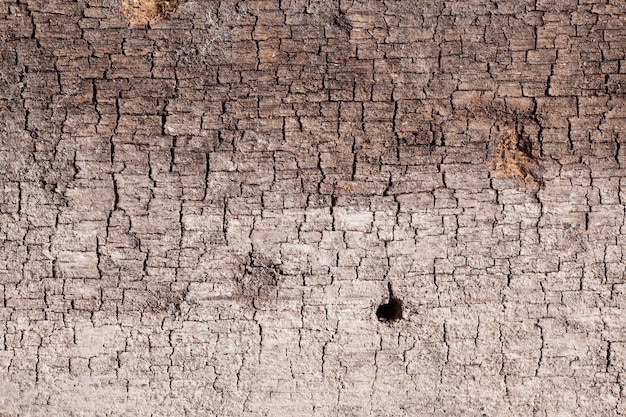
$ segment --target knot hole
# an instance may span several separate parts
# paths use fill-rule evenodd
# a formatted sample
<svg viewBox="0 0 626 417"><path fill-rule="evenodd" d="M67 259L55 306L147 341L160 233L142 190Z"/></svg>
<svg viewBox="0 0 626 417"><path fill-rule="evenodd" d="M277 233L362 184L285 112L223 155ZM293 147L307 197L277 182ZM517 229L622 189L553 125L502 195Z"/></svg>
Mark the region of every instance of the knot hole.
<svg viewBox="0 0 626 417"><path fill-rule="evenodd" d="M402 317L403 310L403 306L402 301L394 296L391 283L388 283L389 298L389 302L379 305L376 311L376 315L379 320L388 322L400 320Z"/></svg>

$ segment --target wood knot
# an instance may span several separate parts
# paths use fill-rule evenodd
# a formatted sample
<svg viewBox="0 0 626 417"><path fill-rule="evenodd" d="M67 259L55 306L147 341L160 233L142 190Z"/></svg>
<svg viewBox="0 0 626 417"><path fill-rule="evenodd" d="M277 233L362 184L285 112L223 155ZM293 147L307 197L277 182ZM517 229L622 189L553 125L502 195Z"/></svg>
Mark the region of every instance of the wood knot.
<svg viewBox="0 0 626 417"><path fill-rule="evenodd" d="M176 8L178 4L178 0L122 0L120 7L120 12L132 26L144 26L148 24L153 24L169 16Z"/></svg>
<svg viewBox="0 0 626 417"><path fill-rule="evenodd" d="M531 186L535 186L539 184L538 165L532 154L532 146L529 140L518 133L514 128L509 127L502 130L497 148L497 152L495 158L495 172L503 176L520 180Z"/></svg>

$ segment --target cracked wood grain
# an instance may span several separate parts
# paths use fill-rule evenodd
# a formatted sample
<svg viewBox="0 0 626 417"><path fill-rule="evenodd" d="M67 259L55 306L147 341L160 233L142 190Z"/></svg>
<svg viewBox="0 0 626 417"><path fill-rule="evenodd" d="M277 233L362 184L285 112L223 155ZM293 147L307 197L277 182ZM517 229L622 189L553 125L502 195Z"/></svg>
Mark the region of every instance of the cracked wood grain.
<svg viewBox="0 0 626 417"><path fill-rule="evenodd" d="M625 38L623 7L616 1L465 1L278 0L174 2L130 16L130 7L148 2L103 0L68 1L8 0L0 4L0 385L0 416L42 415L399 416L619 416L626 413L625 266ZM376 312L397 300L403 311L379 322Z"/></svg>

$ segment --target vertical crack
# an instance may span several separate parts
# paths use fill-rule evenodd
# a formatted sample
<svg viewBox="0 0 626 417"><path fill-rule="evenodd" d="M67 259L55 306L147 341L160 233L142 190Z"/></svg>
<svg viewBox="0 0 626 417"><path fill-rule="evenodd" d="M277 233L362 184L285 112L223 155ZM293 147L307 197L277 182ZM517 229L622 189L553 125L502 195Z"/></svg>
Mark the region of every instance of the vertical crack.
<svg viewBox="0 0 626 417"><path fill-rule="evenodd" d="M202 201L206 201L208 196L209 188L210 166L210 155L207 151L207 153L205 153L205 169L204 188Z"/></svg>
<svg viewBox="0 0 626 417"><path fill-rule="evenodd" d="M228 206L228 198L224 196L223 201L222 222L222 226L223 240L225 244L228 244L227 234L228 222L227 216Z"/></svg>
<svg viewBox="0 0 626 417"><path fill-rule="evenodd" d="M353 138L351 149L353 159L352 163L351 176L351 181L355 181L355 178L357 166L357 157L356 142L356 138L354 135Z"/></svg>
<svg viewBox="0 0 626 417"><path fill-rule="evenodd" d="M173 173L175 161L175 149L177 145L177 136L173 136L172 142L172 146L170 148L170 160L169 173Z"/></svg>
<svg viewBox="0 0 626 417"><path fill-rule="evenodd" d="M537 327L539 328L541 341L540 353L535 371L535 377L537 377L540 369L543 363L544 357L545 340L543 327L539 324L539 320L538 319L536 326Z"/></svg>
<svg viewBox="0 0 626 417"><path fill-rule="evenodd" d="M444 320L443 327L443 341L446 347L445 362L446 366L449 362L450 346L449 344L447 324Z"/></svg>
<svg viewBox="0 0 626 417"><path fill-rule="evenodd" d="M615 142L615 148L614 159L618 167L621 168L621 165L619 157L620 153L621 147L620 141L618 140L618 136L616 133L613 137Z"/></svg>

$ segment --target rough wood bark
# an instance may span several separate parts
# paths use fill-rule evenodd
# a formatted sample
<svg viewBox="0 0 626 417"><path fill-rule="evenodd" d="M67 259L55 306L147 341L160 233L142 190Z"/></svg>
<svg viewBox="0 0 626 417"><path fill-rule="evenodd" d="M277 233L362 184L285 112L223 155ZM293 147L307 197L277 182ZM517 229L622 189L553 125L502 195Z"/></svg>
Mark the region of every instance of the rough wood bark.
<svg viewBox="0 0 626 417"><path fill-rule="evenodd" d="M1 0L0 13L0 416L560 416L618 416L626 414L626 222L626 10L622 0L536 1L213 0L180 2L161 16L130 27L116 0ZM379 322L375 311L389 300L388 282L404 309L400 320Z"/></svg>

